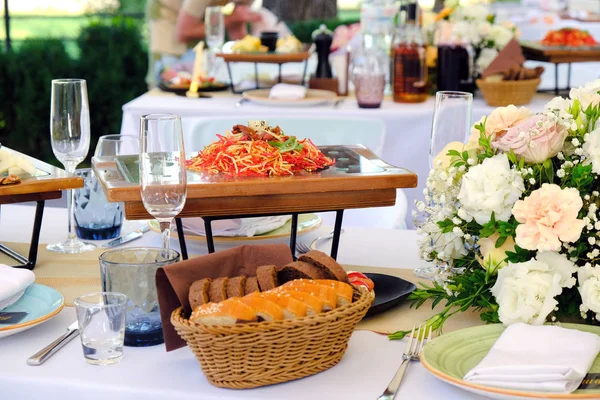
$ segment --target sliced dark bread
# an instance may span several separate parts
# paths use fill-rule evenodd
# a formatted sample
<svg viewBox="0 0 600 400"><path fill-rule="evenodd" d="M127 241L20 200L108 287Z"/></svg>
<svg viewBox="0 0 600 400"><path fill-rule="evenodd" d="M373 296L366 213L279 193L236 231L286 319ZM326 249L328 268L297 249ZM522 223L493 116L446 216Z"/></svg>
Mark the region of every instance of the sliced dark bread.
<svg viewBox="0 0 600 400"><path fill-rule="evenodd" d="M219 302L227 299L227 285L229 278L225 277L221 277L212 281L210 286L209 293L209 297L211 302Z"/></svg>
<svg viewBox="0 0 600 400"><path fill-rule="evenodd" d="M312 264L302 261L296 261L287 264L279 269L278 274L278 279L281 285L282 284L292 280L299 279L325 279L326 276L322 270Z"/></svg>
<svg viewBox="0 0 600 400"><path fill-rule="evenodd" d="M190 304L191 308L194 309L199 305L205 304L209 302L209 290L211 283L211 279L208 278L195 281L190 287L188 297Z"/></svg>
<svg viewBox="0 0 600 400"><path fill-rule="evenodd" d="M302 255L298 258L299 261L303 261L309 263L322 270L326 279L336 280L348 283L348 279L347 274L341 265L328 255L322 252L315 250L309 252Z"/></svg>
<svg viewBox="0 0 600 400"><path fill-rule="evenodd" d="M262 292L272 289L279 286L277 274L277 267L274 265L267 265L258 267L256 271L256 275L259 287Z"/></svg>
<svg viewBox="0 0 600 400"><path fill-rule="evenodd" d="M236 297L243 297L245 293L245 288L246 276L238 276L233 278L229 278L227 284L227 298Z"/></svg>
<svg viewBox="0 0 600 400"><path fill-rule="evenodd" d="M257 279L256 277L247 277L246 281L245 282L245 292L244 290L245 295L256 292L260 292Z"/></svg>

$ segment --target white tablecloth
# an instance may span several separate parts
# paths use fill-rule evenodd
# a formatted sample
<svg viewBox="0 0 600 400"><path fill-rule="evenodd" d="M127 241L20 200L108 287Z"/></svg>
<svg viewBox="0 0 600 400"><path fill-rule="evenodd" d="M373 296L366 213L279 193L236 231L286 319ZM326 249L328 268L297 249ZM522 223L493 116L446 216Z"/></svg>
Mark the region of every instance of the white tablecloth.
<svg viewBox="0 0 600 400"><path fill-rule="evenodd" d="M64 332L66 327L75 320L74 310L68 306L54 319L22 333L0 340L0 376L1 398L9 400L53 400L84 399L88 400L175 399L249 399L330 400L335 399L360 400L375 399L380 395L399 366L404 343L390 341L384 336L362 331L353 333L348 350L340 364L322 373L300 380L262 388L238 391L215 388L206 381L193 354L187 347L168 353L160 346L145 348L125 348L123 359L120 363L104 367L87 365L83 358L79 339L73 340L40 367L27 366L25 360ZM418 259L414 231L348 228L342 236L339 261L345 263L400 268L415 268L426 264ZM448 385L431 376L418 362L410 365L397 399L419 399L469 400L484 399ZM28 242L34 213L33 206L2 206L0 241L19 241ZM64 237L66 216L66 209L48 208L44 215L41 243L58 241ZM156 245L160 243L160 235L150 232L131 246ZM190 242L190 252L204 252L202 244ZM330 227L323 227L307 238L329 231ZM140 223L130 222L128 228Z"/></svg>
<svg viewBox="0 0 600 400"><path fill-rule="evenodd" d="M246 103L241 107L235 107L240 96L218 97L210 99L190 99L178 96L155 95L151 92L135 99L123 106L123 119L121 134L138 135L140 116L150 113L175 113L182 116L185 142L193 142L192 133L197 125L206 121L221 118L239 117L239 123L254 119L285 118L329 119L375 119L383 122L384 128L382 146L378 149L373 149L375 153L390 164L411 170L419 176L418 190L405 190L410 210L416 198L421 198L429 168L429 143L434 104L434 99L430 98L427 102L418 104L401 104L386 100L380 109L359 109L355 100L347 99L338 109L328 105L312 107L293 108L269 107ZM489 114L494 108L487 106L483 99L475 98L473 108L473 121L477 121L483 116ZM304 135L310 138L317 144L327 140L328 130L325 124L320 131L311 130ZM542 110L544 105L554 96L539 94L528 107L537 112ZM412 226L409 212L406 219L407 226ZM186 152L195 152L199 148L186 148Z"/></svg>

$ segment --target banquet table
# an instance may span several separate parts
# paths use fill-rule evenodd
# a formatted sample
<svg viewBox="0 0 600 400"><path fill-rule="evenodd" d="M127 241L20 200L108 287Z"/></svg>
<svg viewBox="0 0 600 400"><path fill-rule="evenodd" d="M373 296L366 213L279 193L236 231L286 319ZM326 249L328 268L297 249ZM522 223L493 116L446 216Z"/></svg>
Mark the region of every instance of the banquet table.
<svg viewBox="0 0 600 400"><path fill-rule="evenodd" d="M75 318L73 307L65 307L59 315L49 321L18 334L0 340L0 383L2 399L40 399L48 400L83 399L90 400L175 399L374 399L379 396L397 370L404 347L404 342L388 340L386 336L363 330L354 331L347 352L340 363L327 371L300 380L249 390L232 390L213 387L206 380L190 349L186 347L167 353L162 345L145 348L125 348L122 362L109 366L94 366L86 364L83 358L79 339L74 339L44 364L36 367L28 366L24 360L62 334ZM427 264L418 258L415 231L366 228L348 228L341 239L339 261L344 264L363 265L393 269L404 268L416 268ZM396 399L429 399L468 400L483 399L437 380L416 361L410 367ZM26 205L2 207L2 227L0 241L27 242L34 209ZM41 243L55 242L63 238L66 226L66 208L48 208L44 216L41 235ZM125 246L158 246L161 241L160 235L150 232L142 238ZM330 227L323 227L300 238L305 241L329 231ZM202 242L190 243L190 253L205 254ZM139 225L140 221L128 221L124 229L128 231ZM274 240L283 244L285 239ZM173 241L173 248L177 249L177 244Z"/></svg>
<svg viewBox="0 0 600 400"><path fill-rule="evenodd" d="M405 190L409 208L421 195L429 169L429 145L434 106L434 97L429 98L426 102L417 104L401 104L385 99L380 109L362 109L358 107L355 98L349 97L335 109L331 103L313 107L268 107L247 102L240 107L235 106L242 97L229 94L216 94L211 99L190 99L155 89L131 101L123 106L123 119L120 134L129 135L138 135L140 116L150 113L174 113L182 116L185 144L193 141L192 135L198 125L207 121L222 118L239 117L239 123L245 123L249 120L292 117L316 120L336 119L340 120L357 119L366 119L384 123L382 146L370 149L378 156L390 164L408 169L416 173L419 178L418 190ZM482 98L475 98L473 104L473 122L492 112L494 108L487 105ZM539 93L528 107L535 112L542 111L544 106L554 96ZM328 134L326 125L320 131L308 130L305 136L311 138L318 146ZM407 213L406 220L407 226L412 226L410 213ZM186 148L186 152L193 152L201 149L195 148Z"/></svg>

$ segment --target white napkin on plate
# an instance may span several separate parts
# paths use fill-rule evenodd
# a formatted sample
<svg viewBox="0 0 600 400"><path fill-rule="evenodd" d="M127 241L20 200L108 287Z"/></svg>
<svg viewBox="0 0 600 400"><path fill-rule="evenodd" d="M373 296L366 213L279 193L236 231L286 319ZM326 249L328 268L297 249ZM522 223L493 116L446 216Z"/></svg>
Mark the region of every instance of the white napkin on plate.
<svg viewBox="0 0 600 400"><path fill-rule="evenodd" d="M13 304L21 298L28 286L29 286L35 281L35 276L33 272L29 270L20 268L14 268L0 263L0 310L8 307Z"/></svg>
<svg viewBox="0 0 600 400"><path fill-rule="evenodd" d="M554 326L534 326L520 323L508 326L489 352L480 363L465 375L464 380L473 383L507 389L557 393L570 393L577 389L600 350L600 335Z"/></svg>
<svg viewBox="0 0 600 400"><path fill-rule="evenodd" d="M283 83L278 83L271 88L269 94L269 98L280 99L284 99L291 100L305 98L307 90L304 86L299 85L295 85Z"/></svg>
<svg viewBox="0 0 600 400"><path fill-rule="evenodd" d="M272 231L279 228L285 224L291 217L289 214L284 216L261 217L238 219L217 220L212 223L213 236L240 237L250 237ZM183 220L184 230L202 236L206 236L203 218L189 218Z"/></svg>

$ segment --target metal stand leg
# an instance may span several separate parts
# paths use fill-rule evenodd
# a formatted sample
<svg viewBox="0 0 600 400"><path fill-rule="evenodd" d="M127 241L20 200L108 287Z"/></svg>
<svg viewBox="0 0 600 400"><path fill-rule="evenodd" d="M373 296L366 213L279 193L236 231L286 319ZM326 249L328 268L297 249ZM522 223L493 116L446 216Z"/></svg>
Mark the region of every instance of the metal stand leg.
<svg viewBox="0 0 600 400"><path fill-rule="evenodd" d="M282 64L278 64L278 68L279 72L278 77L278 83L281 83L282 81Z"/></svg>
<svg viewBox="0 0 600 400"><path fill-rule="evenodd" d="M215 251L214 244L214 240L213 236L211 222L212 224L212 218L207 217L203 217L204 222L205 226L205 231L207 244L207 248L209 253L214 253Z"/></svg>
<svg viewBox="0 0 600 400"><path fill-rule="evenodd" d="M188 259L188 255L186 243L181 218L175 218L175 220L178 236L180 247L182 260L186 260Z"/></svg>
<svg viewBox="0 0 600 400"><path fill-rule="evenodd" d="M231 70L230 63L228 62L226 62L226 64L230 81L231 83L231 87L232 93L237 94L241 94L242 92L235 89L232 72Z"/></svg>
<svg viewBox="0 0 600 400"><path fill-rule="evenodd" d="M557 97L559 94L559 77L558 73L559 63L555 64L555 88L554 92Z"/></svg>
<svg viewBox="0 0 600 400"><path fill-rule="evenodd" d="M299 214L296 213L292 214L291 224L290 241L290 249L292 254L295 260L295 249L297 236L298 220L298 215Z"/></svg>
<svg viewBox="0 0 600 400"><path fill-rule="evenodd" d="M256 90L260 88L259 80L258 69L258 63L254 63L255 75Z"/></svg>
<svg viewBox="0 0 600 400"><path fill-rule="evenodd" d="M334 228L334 235L333 235L331 251L330 255L333 259L337 259L338 250L339 246L339 242L341 234L343 215L344 210L336 210L336 218Z"/></svg>
<svg viewBox="0 0 600 400"><path fill-rule="evenodd" d="M306 81L306 75L308 63L308 60L305 60L304 63L304 67L302 77L301 85L304 86Z"/></svg>
<svg viewBox="0 0 600 400"><path fill-rule="evenodd" d="M37 261L37 255L39 242L39 238L41 230L41 223L42 223L45 201L37 201L35 218L34 219L34 224L28 258L26 258L20 254L0 243L0 251L22 264L14 266L16 268L23 268L33 270Z"/></svg>
<svg viewBox="0 0 600 400"><path fill-rule="evenodd" d="M570 81L571 83L571 71L572 63L568 63L567 78L567 85L566 90L570 90L571 88Z"/></svg>

